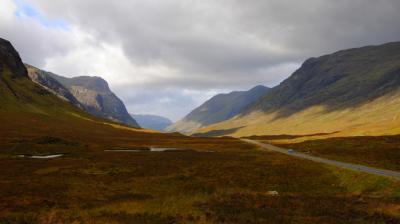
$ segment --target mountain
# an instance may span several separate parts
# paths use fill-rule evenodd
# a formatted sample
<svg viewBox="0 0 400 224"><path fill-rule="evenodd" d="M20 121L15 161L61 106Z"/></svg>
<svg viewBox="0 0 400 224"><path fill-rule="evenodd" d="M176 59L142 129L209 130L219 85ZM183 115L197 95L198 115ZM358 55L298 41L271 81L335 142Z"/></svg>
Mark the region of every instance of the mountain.
<svg viewBox="0 0 400 224"><path fill-rule="evenodd" d="M228 121L207 127L199 132L234 130L231 134L238 136L257 134L304 134L338 132L344 135L389 134L400 132L400 104L399 100L400 86L400 41L376 46L370 46L340 51L332 54L306 60L301 67L279 85L273 88L256 103L245 108L241 111L239 116Z"/></svg>
<svg viewBox="0 0 400 224"><path fill-rule="evenodd" d="M99 118L88 113L59 96L52 90L32 81L28 76L28 72L19 55L10 42L0 38L0 137L1 159L14 159L19 154L33 155L66 153L73 155L72 158L77 158L75 153L82 152L83 159L87 152L99 152L114 147L139 147L152 145L156 138L159 144L170 141L174 142L178 139L182 139L186 137L175 134L164 134L151 130L132 128L107 119Z"/></svg>
<svg viewBox="0 0 400 224"><path fill-rule="evenodd" d="M29 79L27 71L18 53L14 48L9 41L0 38L0 112L11 111L18 113L27 110L40 112L39 106L51 106L59 103L57 99L48 91L35 84ZM7 124L2 123L2 126Z"/></svg>
<svg viewBox="0 0 400 224"><path fill-rule="evenodd" d="M100 126L104 126L105 120L97 119L76 107L54 95L53 91L33 82L28 76L28 72L19 55L9 41L0 38L0 129L1 143L7 143L9 139L30 137L42 133L56 135L59 133L67 134L70 129L73 134L87 126L91 126L96 129Z"/></svg>
<svg viewBox="0 0 400 224"><path fill-rule="evenodd" d="M27 64L24 65L27 69L29 78L34 82L38 84L42 87L54 94L60 98L82 109L84 109L83 105L75 98L69 90L56 80L47 72L41 70L37 68Z"/></svg>
<svg viewBox="0 0 400 224"><path fill-rule="evenodd" d="M258 100L268 92L269 88L261 85L253 88L247 91L237 91L226 94L220 94L213 97L197 108L191 112L181 120L167 128L168 131L177 131L187 133L191 133L195 131L200 128L229 119L237 115L241 111L245 108Z"/></svg>
<svg viewBox="0 0 400 224"><path fill-rule="evenodd" d="M131 114L132 117L137 121L140 126L144 128L157 130L162 131L166 128L172 124L172 121L169 119L165 117L154 115L147 115Z"/></svg>
<svg viewBox="0 0 400 224"><path fill-rule="evenodd" d="M315 58L308 59L295 73L264 97L261 102L249 110L260 109L267 112L279 109L284 109L288 112L295 112L314 105L323 104L332 109L344 108L350 106L354 106L379 97L398 89L400 85L400 42L398 43L391 43L376 47L373 46L347 50L337 52L333 54Z"/></svg>
<svg viewBox="0 0 400 224"><path fill-rule="evenodd" d="M70 78L63 77L50 72L43 71L27 64L29 77L35 82L39 84L63 99L83 109L93 115L101 117L125 124L134 127L140 127L137 123L128 113L122 101L110 90L107 82L99 77L93 77L85 76Z"/></svg>

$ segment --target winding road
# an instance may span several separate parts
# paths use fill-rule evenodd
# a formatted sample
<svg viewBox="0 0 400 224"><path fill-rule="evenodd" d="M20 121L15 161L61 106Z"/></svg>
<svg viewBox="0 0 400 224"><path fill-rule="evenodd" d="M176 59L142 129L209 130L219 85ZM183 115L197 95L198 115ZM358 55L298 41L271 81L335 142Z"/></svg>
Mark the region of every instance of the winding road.
<svg viewBox="0 0 400 224"><path fill-rule="evenodd" d="M305 159L321 163L338 167L352 170L359 171L371 174L380 175L400 180L400 172L393 171L380 169L375 168L366 166L349 163L341 162L333 160L326 159L310 155L294 151L290 151L287 149L282 148L268 144L253 140L247 139L241 139L242 141L259 146L264 149L281 153L291 156Z"/></svg>

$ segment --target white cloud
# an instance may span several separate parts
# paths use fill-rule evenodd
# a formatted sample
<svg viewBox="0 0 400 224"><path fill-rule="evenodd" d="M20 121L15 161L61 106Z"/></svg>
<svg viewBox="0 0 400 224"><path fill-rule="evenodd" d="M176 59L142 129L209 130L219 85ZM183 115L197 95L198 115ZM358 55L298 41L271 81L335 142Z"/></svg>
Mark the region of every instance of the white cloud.
<svg viewBox="0 0 400 224"><path fill-rule="evenodd" d="M13 0L1 0L0 3L1 3L0 12L0 25L4 26L5 25L6 25L12 21L13 21L15 15L14 14L15 10L16 12L17 6L11 1Z"/></svg>

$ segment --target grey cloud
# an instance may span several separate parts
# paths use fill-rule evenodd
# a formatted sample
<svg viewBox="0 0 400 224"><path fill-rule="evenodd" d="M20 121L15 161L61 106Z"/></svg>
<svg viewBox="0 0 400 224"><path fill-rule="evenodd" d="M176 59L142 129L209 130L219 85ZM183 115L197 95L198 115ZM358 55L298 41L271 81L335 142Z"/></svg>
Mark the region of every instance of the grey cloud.
<svg viewBox="0 0 400 224"><path fill-rule="evenodd" d="M24 61L31 64L41 67L44 66L46 58L60 54L61 55L67 53L72 43L64 38L65 31L59 30L47 30L36 22L32 20L28 22L16 19L7 24L0 24L0 31L1 37L10 40L19 52Z"/></svg>
<svg viewBox="0 0 400 224"><path fill-rule="evenodd" d="M216 1L188 1L184 0L148 1L106 1L90 0L86 1L70 0L53 1L33 0L31 1L52 17L62 17L98 34L98 38L122 45L125 52L132 62L138 64L150 64L155 61L180 70L183 79L196 81L196 77L201 76L203 80L208 80L211 86L216 77L229 77L240 82L243 75L250 76L258 70L274 66L281 63L301 61L309 57L345 48L397 40L400 35L399 15L400 2L396 0L375 1L371 0L337 1L325 0L292 1L287 0L253 1L228 0Z"/></svg>
<svg viewBox="0 0 400 224"><path fill-rule="evenodd" d="M26 0L50 19L66 21L93 36L94 41L122 47L123 52L133 66L151 67L159 64L177 72L173 75L167 74L161 78L147 80L145 84L147 90L141 93L134 89L140 89L144 84L132 84L128 92L122 87L112 84L131 108L135 108L135 104L142 105L142 108L152 108L154 102L161 106L156 110L164 110L172 114L183 114L184 109L187 113L195 103L190 101L194 97L185 95L178 89L193 89L206 92L215 89L244 89L257 84L275 85L290 74L306 58L329 53L342 49L400 40L400 0L305 0L301 1L285 0L255 0L251 1L233 0L203 0L199 1L183 0L141 0L119 1L97 0L60 0L56 1L40 0ZM68 47L37 32L30 42L14 35L28 59L43 64L38 58L52 58L52 51L58 54L65 54L69 52ZM150 100L160 98L167 93L163 89L175 89L169 93L171 103ZM133 79L147 74L136 74L132 71L124 75ZM32 43L38 46L36 53L29 49ZM174 108L173 104L182 105ZM148 100L141 102L140 98Z"/></svg>

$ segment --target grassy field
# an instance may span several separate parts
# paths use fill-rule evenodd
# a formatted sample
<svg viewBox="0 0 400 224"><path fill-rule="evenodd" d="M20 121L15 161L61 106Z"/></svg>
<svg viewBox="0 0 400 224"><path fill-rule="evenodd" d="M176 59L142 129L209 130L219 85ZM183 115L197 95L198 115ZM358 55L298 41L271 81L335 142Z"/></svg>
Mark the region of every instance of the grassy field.
<svg viewBox="0 0 400 224"><path fill-rule="evenodd" d="M350 137L332 138L316 140L311 140L298 143L284 143L284 141L275 139L275 140L270 139L267 141L271 141L275 144L287 148L292 148L302 152L306 152L320 157L366 165L374 167L398 171L400 171L400 135L393 135L395 136L357 137ZM265 137L263 141L267 140Z"/></svg>
<svg viewBox="0 0 400 224"><path fill-rule="evenodd" d="M107 136L100 133L101 128L97 128L98 136L91 137L67 135L63 137L44 136L38 131L26 138L14 138L3 145L0 155L0 223L339 223L393 223L400 222L400 183L389 179L336 169L274 153L260 151L253 147L232 138L190 138L178 135L149 134L125 129L116 129ZM163 152L105 152L104 150L116 148L133 149L144 146L177 147L187 150ZM64 157L44 160L16 157L20 154L45 155L64 152Z"/></svg>
<svg viewBox="0 0 400 224"><path fill-rule="evenodd" d="M0 223L167 223L393 223L400 222L400 183L390 179L331 168L307 161L292 158L275 153L265 152L232 138L193 138L175 134L162 134L128 128L81 116L78 112L74 115L53 109L46 114L31 112L1 112L0 143ZM108 152L103 150L122 149L133 149L151 147L176 147L185 150L165 152ZM64 153L63 157L51 159L21 158L17 155L46 155Z"/></svg>

